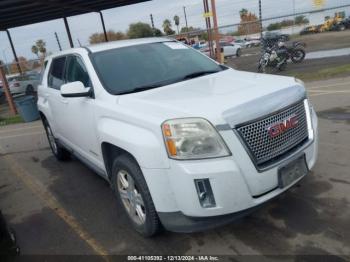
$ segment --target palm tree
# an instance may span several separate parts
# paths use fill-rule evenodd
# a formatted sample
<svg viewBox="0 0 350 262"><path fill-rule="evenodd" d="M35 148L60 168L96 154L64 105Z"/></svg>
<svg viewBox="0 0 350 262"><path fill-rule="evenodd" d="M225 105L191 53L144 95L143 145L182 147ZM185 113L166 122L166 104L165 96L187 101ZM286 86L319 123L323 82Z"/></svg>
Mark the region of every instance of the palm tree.
<svg viewBox="0 0 350 262"><path fill-rule="evenodd" d="M164 31L168 36L171 30L172 31L171 27L172 27L171 21L168 19L166 19L163 21L163 25L162 26Z"/></svg>
<svg viewBox="0 0 350 262"><path fill-rule="evenodd" d="M43 54L44 57L46 53L46 43L41 39L40 39L36 41L36 45L39 51L39 52Z"/></svg>
<svg viewBox="0 0 350 262"><path fill-rule="evenodd" d="M177 32L179 35L179 31L180 17L177 15L175 15L173 19L174 19L175 24L177 27Z"/></svg>
<svg viewBox="0 0 350 262"><path fill-rule="evenodd" d="M39 51L39 50L37 46L35 45L34 44L31 48L32 53L33 53L37 56L38 56L39 59L39 53L38 55Z"/></svg>

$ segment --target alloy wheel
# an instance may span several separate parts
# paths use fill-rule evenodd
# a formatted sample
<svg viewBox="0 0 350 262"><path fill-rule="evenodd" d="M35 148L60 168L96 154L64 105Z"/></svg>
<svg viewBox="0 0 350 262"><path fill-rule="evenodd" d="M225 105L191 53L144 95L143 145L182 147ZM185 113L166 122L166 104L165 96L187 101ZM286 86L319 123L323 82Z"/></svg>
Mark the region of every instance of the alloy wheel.
<svg viewBox="0 0 350 262"><path fill-rule="evenodd" d="M133 178L127 171L123 170L119 170L117 177L117 185L119 194L123 204L131 219L138 225L143 225L146 220L146 212L143 198Z"/></svg>

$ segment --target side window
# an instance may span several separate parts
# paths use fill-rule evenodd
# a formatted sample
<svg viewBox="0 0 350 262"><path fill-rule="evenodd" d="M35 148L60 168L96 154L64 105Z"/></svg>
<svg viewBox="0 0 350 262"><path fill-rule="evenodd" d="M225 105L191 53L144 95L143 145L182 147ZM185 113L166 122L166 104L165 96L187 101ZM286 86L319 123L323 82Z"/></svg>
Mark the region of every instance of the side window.
<svg viewBox="0 0 350 262"><path fill-rule="evenodd" d="M83 83L85 87L91 87L91 82L87 71L86 68L83 63L82 59L76 56L70 56L68 59L67 63L66 74L66 82L68 83L72 82L79 81Z"/></svg>
<svg viewBox="0 0 350 262"><path fill-rule="evenodd" d="M65 65L66 57L60 57L55 59L53 59L48 78L48 86L55 89L60 90L61 85L64 84L64 69Z"/></svg>

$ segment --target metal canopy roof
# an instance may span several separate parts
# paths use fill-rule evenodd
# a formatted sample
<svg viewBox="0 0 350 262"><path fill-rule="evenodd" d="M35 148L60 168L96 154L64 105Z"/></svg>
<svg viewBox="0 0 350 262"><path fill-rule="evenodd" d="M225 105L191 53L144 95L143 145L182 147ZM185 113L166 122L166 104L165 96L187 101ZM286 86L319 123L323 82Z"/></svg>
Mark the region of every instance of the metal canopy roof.
<svg viewBox="0 0 350 262"><path fill-rule="evenodd" d="M0 30L4 30L15 27L52 20L92 12L98 12L102 10L138 3L151 0L0 0Z"/></svg>

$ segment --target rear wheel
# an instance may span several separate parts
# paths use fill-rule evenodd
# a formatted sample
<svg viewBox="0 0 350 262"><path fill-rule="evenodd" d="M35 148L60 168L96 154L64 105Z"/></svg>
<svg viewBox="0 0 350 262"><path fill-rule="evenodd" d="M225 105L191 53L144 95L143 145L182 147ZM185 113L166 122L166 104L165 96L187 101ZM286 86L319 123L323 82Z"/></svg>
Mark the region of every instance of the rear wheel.
<svg viewBox="0 0 350 262"><path fill-rule="evenodd" d="M291 59L293 63L299 63L303 61L305 57L305 55L306 55L304 50L302 49L298 48L294 50L291 56Z"/></svg>
<svg viewBox="0 0 350 262"><path fill-rule="evenodd" d="M155 235L160 230L161 226L151 195L140 168L134 159L127 155L123 155L117 158L116 158L113 164L111 180L111 184L119 202L128 216L135 230L145 237L149 237Z"/></svg>
<svg viewBox="0 0 350 262"><path fill-rule="evenodd" d="M45 118L43 121L44 126L47 136L50 147L52 152L56 158L60 161L64 161L70 159L70 152L57 143L57 141L53 134L52 130L47 120Z"/></svg>
<svg viewBox="0 0 350 262"><path fill-rule="evenodd" d="M237 49L236 53L236 57L240 57L242 53L241 49L239 49L241 48Z"/></svg>

